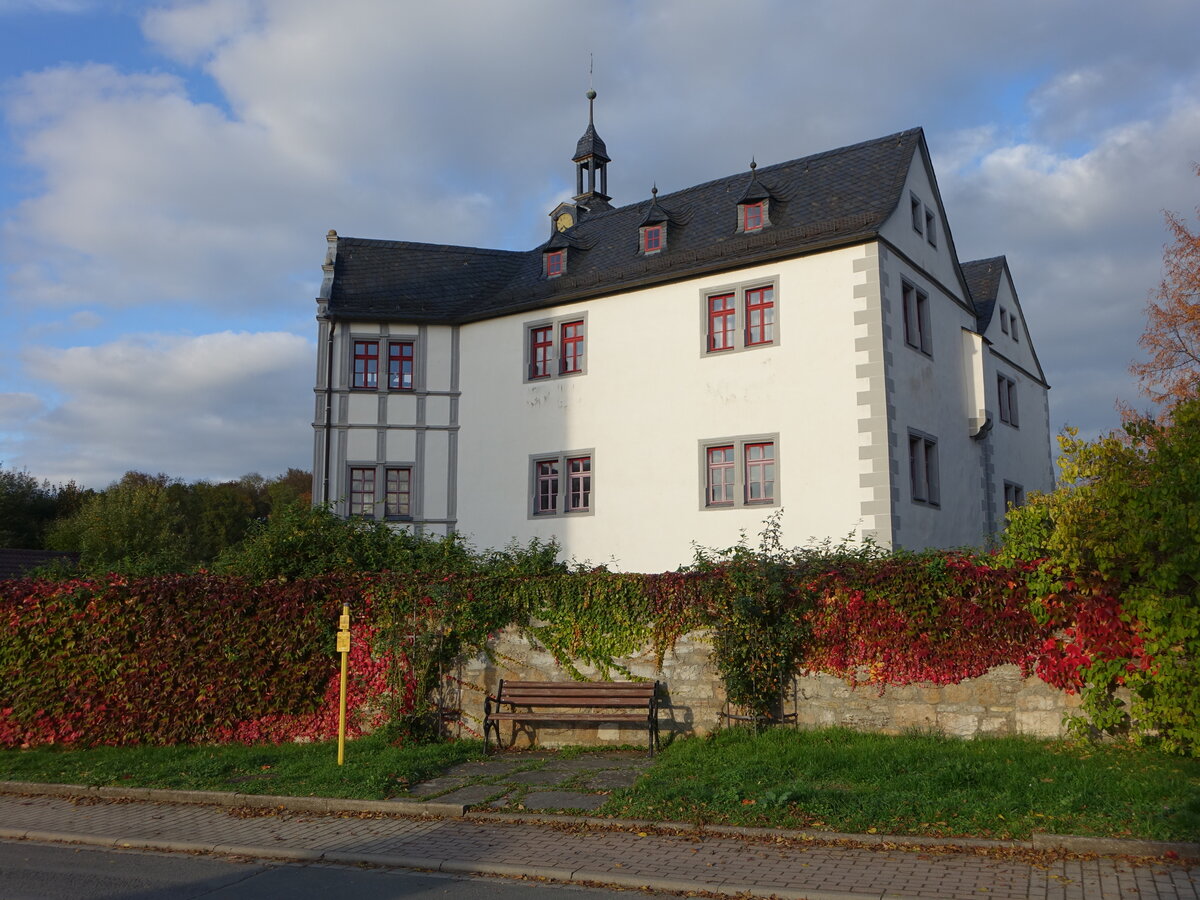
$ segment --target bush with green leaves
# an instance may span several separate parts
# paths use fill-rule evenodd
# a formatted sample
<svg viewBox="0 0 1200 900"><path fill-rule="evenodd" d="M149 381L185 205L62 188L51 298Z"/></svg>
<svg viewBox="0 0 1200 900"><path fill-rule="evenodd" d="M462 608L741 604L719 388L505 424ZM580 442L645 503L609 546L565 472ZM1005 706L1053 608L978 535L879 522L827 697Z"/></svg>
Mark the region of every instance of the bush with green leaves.
<svg viewBox="0 0 1200 900"><path fill-rule="evenodd" d="M1040 561L1030 577L1033 591L1052 602L1067 589L1115 596L1120 601L1123 619L1136 631L1136 655L1089 654L1085 660L1085 710L1103 725L1132 727L1138 736L1158 735L1165 750L1200 755L1200 400L1176 406L1170 420L1132 419L1122 430L1088 443L1069 430L1060 439L1063 486L1051 494L1032 497L1028 506L1011 511L1002 554L1014 560ZM1130 703L1127 718L1117 703L1115 689L1122 684L1129 689Z"/></svg>
<svg viewBox="0 0 1200 900"><path fill-rule="evenodd" d="M480 553L456 533L445 537L421 535L405 529L394 529L384 522L341 518L325 507L297 503L275 510L270 517L255 524L241 543L231 546L217 558L213 567L216 571L263 580L272 579L287 580L331 573L394 572L419 572L428 576L453 573L539 574L566 569L557 560L559 549L556 543L531 540L527 546L512 542L504 548Z"/></svg>

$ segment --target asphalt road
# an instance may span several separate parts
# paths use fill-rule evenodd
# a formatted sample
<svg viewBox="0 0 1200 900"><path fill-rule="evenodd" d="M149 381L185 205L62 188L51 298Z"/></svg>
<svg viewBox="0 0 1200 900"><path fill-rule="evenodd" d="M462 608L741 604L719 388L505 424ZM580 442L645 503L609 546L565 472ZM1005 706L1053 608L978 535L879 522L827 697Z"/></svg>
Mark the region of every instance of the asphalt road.
<svg viewBox="0 0 1200 900"><path fill-rule="evenodd" d="M632 893L495 878L472 878L414 872L401 869L368 869L334 865L269 863L177 854L107 850L0 840L0 900L189 900L202 897L229 900L284 898L291 900L329 900L349 896L359 900L392 900L396 898L454 898L458 900L519 900L629 900Z"/></svg>

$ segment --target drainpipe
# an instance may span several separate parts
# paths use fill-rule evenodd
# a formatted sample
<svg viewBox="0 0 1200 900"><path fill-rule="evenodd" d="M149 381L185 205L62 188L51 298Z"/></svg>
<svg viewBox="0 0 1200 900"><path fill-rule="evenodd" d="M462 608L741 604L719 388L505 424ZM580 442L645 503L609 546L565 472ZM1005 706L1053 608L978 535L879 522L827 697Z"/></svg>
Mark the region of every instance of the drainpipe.
<svg viewBox="0 0 1200 900"><path fill-rule="evenodd" d="M327 341L327 363L325 397L324 448L322 504L328 504L330 500L330 470L331 448L332 410L332 390L334 337L336 326L336 320L330 319Z"/></svg>

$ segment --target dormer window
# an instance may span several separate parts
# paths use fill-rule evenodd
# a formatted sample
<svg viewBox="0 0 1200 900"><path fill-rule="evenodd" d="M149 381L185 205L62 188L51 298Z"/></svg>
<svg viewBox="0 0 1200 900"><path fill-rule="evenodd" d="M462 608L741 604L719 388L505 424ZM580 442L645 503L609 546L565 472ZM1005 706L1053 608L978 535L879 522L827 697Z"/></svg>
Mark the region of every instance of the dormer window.
<svg viewBox="0 0 1200 900"><path fill-rule="evenodd" d="M647 255L658 253L664 248L665 242L665 228L662 224L644 226L641 230L642 252Z"/></svg>
<svg viewBox="0 0 1200 900"><path fill-rule="evenodd" d="M747 232L761 230L766 222L766 212L765 200L741 205L742 217L742 231Z"/></svg>
<svg viewBox="0 0 1200 900"><path fill-rule="evenodd" d="M545 255L545 276L548 278L553 278L561 276L565 270L565 252L561 250L547 252Z"/></svg>

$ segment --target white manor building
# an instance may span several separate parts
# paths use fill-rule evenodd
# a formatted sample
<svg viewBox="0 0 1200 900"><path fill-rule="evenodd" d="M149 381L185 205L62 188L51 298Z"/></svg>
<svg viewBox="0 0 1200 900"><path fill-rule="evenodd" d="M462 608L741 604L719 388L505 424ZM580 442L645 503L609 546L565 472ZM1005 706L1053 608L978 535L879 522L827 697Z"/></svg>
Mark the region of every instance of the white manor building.
<svg viewBox="0 0 1200 900"><path fill-rule="evenodd" d="M567 556L632 571L666 571L691 560L693 544L720 548L761 530L764 519L779 508L787 544L851 535L898 548L978 545L1003 528L1005 507L1053 485L1046 383L1004 257L960 263L921 129L745 172L616 208L609 203L606 148L590 121L576 151L577 196L553 210L548 241L526 252L342 237L330 231L320 298L313 496L342 514L379 519L428 533L460 532L481 548L555 537Z"/></svg>

